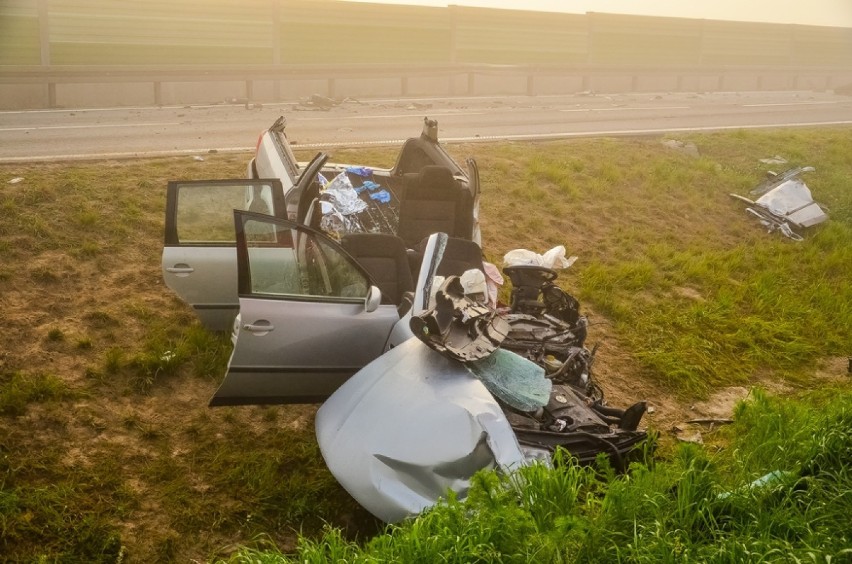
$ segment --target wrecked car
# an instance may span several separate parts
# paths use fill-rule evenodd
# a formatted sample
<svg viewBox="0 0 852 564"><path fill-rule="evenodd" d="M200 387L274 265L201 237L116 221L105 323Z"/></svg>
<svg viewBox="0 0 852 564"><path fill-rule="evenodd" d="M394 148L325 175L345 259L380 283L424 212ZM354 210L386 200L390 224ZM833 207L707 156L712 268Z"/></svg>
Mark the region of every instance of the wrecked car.
<svg viewBox="0 0 852 564"><path fill-rule="evenodd" d="M404 273L411 259L396 235L372 233L351 235L361 249L397 249L395 258L364 268L345 250L354 243L347 237L340 244L323 234L287 220L235 210L240 308L233 335L234 347L225 378L212 399L210 406L324 401L316 420L318 443L330 470L355 499L382 520L396 521L432 505L450 489L463 498L474 473L486 467L510 471L519 464L548 459L556 447L564 447L582 463L591 463L601 452L622 468L634 447L646 438L638 426L645 408L642 402L624 411L606 406L591 373L594 354L584 347L585 323L566 294L560 295L534 313L529 294L503 315L460 294L457 276L483 265L478 244L433 233L421 246L417 281L410 285ZM445 336L436 347L419 337L432 318ZM485 361L502 351L517 358L507 363L498 359L495 366L472 366L459 358ZM534 369L537 393L530 395L528 379L518 378L518 361ZM503 320L498 332L477 322L483 317ZM458 355L470 342L478 353ZM469 331L459 320L471 322L479 330ZM445 283L435 290L434 281L445 276Z"/></svg>
<svg viewBox="0 0 852 564"><path fill-rule="evenodd" d="M408 324L414 336L395 346L350 378L319 409L316 420L317 439L328 468L349 493L375 516L392 523L430 507L450 489L463 499L474 474L481 469L498 469L505 472L536 461L548 462L556 448L565 448L580 464L589 464L603 453L616 468L624 468L636 446L647 438L638 427L647 405L642 401L624 410L606 406L600 389L592 376L594 353L585 347L586 322L575 299L554 284L555 271L537 266L506 268L514 284L512 306L501 313L466 295L457 273L482 268L471 254L469 263L458 263L458 242L438 233L430 237L419 280ZM437 292L431 286L441 273L447 277Z"/></svg>
<svg viewBox="0 0 852 564"><path fill-rule="evenodd" d="M345 234L364 232L398 235L411 249L436 230L479 243L479 176L475 161L469 158L464 170L451 158L438 141L437 121L425 118L421 134L404 142L393 168L385 169L368 166L330 163L328 154L320 152L308 163L297 162L285 130L285 120L281 118L259 136L256 153L248 165L248 179L187 181L173 181L168 184L162 272L166 285L192 307L205 327L216 331L229 330L238 311L236 255L232 209L240 209L279 217L331 234L337 241Z"/></svg>
<svg viewBox="0 0 852 564"><path fill-rule="evenodd" d="M576 300L555 284L556 271L538 265L514 265L503 270L513 283L511 305L499 312L486 296L485 271L470 184L448 185L457 176L445 165L425 165L418 173L404 173L396 230L365 226L360 203L322 200L332 181L323 186L325 158L318 156L302 170L289 190L281 178L169 183L163 275L189 279L179 295L201 313L211 311L231 320L233 349L224 379L211 400L210 406L324 402L316 419L319 446L332 473L359 502L382 520L396 521L432 505L450 489L463 498L474 473L483 468L511 469L538 460L548 460L556 448L566 448L580 463L589 463L602 453L620 468L647 435L638 427L646 406L641 402L624 410L608 407L592 375L595 351L585 347L587 325ZM439 177L454 198L429 197L431 176ZM448 223L445 204L461 200L469 204ZM426 195L420 203L413 214L403 213L410 193ZM406 239L408 221L428 236ZM338 214L348 221L342 225L321 220ZM220 293L217 299L204 294L212 289ZM342 169L337 176L361 175ZM287 201L297 192L298 204Z"/></svg>

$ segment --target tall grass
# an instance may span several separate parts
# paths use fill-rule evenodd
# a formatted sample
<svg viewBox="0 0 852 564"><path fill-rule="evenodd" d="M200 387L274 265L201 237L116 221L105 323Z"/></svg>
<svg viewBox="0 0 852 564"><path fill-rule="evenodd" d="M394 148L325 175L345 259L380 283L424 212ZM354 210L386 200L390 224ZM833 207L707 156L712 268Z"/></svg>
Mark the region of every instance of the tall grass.
<svg viewBox="0 0 852 564"><path fill-rule="evenodd" d="M0 415L10 415L15 416L24 414L30 404L56 401L71 398L76 395L63 381L53 374L43 374L39 373L31 374L19 372L8 374L0 373Z"/></svg>
<svg viewBox="0 0 852 564"><path fill-rule="evenodd" d="M695 445L681 445L671 460L635 462L627 474L617 476L602 463L595 469L578 467L558 456L554 467L530 466L509 477L487 472L476 476L466 503L450 498L417 518L387 528L386 532L360 545L344 539L338 531L329 528L320 540L301 538L297 551L289 555L273 548L241 551L228 562L649 562L815 562L848 561L852 556L852 531L847 510L852 498L852 416L850 391L835 391L832 399L781 400L757 391L750 402L740 405L734 426L729 431L731 446L714 455Z"/></svg>

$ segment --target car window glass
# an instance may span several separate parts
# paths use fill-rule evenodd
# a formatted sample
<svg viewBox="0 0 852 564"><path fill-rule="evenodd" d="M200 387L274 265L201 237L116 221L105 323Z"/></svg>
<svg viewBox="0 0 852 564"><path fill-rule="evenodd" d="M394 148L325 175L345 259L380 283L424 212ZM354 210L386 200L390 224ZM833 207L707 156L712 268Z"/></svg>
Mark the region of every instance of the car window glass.
<svg viewBox="0 0 852 564"><path fill-rule="evenodd" d="M304 297L365 298L369 288L369 281L353 263L337 249L313 234L299 229L291 229L258 219L249 218L244 222L250 281L250 289L252 293L276 296Z"/></svg>
<svg viewBox="0 0 852 564"><path fill-rule="evenodd" d="M253 211L266 214L273 214L272 186L265 184L215 184L193 183L180 185L178 189L178 201L176 218L177 234L180 243L234 243L235 239L234 233L233 214L234 209Z"/></svg>
<svg viewBox="0 0 852 564"><path fill-rule="evenodd" d="M311 291L316 295L324 295L342 297L366 297L369 287L369 283L365 276L343 255L338 250L319 238L309 234L310 239L309 250L306 257L307 261L309 278L311 282Z"/></svg>

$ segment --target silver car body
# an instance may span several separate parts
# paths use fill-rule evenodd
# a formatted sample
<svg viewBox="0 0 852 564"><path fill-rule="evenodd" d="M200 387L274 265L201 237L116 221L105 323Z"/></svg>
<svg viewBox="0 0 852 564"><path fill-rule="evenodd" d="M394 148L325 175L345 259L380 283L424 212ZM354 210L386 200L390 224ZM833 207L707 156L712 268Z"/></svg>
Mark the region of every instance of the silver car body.
<svg viewBox="0 0 852 564"><path fill-rule="evenodd" d="M470 374L462 363L446 358L412 337L411 317L429 311L438 275L452 277L473 268L482 269L481 249L478 245L478 173L472 160L466 186L472 190L473 231L456 240L436 232L412 248L399 247L395 262L405 273L420 257L412 292L403 292L399 302L384 303L381 292L364 265L334 239L313 226L311 210L316 208L319 170L329 170L323 153L304 167L294 165L282 128L267 132L279 157L279 165L264 163L260 150L249 171L270 166L278 178L169 182L162 270L167 285L194 308L200 319L211 329L232 331L233 350L224 379L209 405L319 402L327 400L318 413L315 426L321 451L332 473L357 500L379 518L392 523L423 510L451 491L464 498L474 474L483 468L510 471L529 460L548 459L553 449L567 441L559 431L541 430L542 421L505 411L481 381ZM575 418L584 424L590 419L597 433L609 433L607 423L588 413L583 400L568 401L574 392L554 390L547 408L554 413L565 413L559 423ZM434 157L449 167L427 120L422 137L402 151L396 171ZM607 443L618 457L639 438L632 435L618 446L605 439L582 443L588 461ZM399 235L379 234L387 241L403 242ZM399 175L385 170L387 181Z"/></svg>
<svg viewBox="0 0 852 564"><path fill-rule="evenodd" d="M255 155L248 165L249 179L189 181L173 181L168 184L165 239L161 268L165 284L194 309L201 322L209 329L216 331L230 330L240 306L237 294L237 267L232 210L254 211L313 225L311 218L317 216L313 201L317 189L315 181L319 172L330 178L347 169L349 165L328 163L328 156L320 152L310 163L297 163L285 130L285 122L282 117L260 135ZM375 179L388 187L400 189L405 176L427 164L439 164L450 169L456 181L472 193L472 232L465 237L480 244L479 215L479 178L475 160L467 160L467 172L454 162L438 142L436 121L425 119L423 134L405 141L394 167L390 169L372 168Z"/></svg>
<svg viewBox="0 0 852 564"><path fill-rule="evenodd" d="M478 470L498 468L507 472L525 463L524 455L501 408L479 380L472 376L462 364L445 357L412 338L382 355L350 379L321 406L316 418L316 432L322 454L330 470L349 493L374 515L387 522L396 522L430 507L450 490L465 498L472 477Z"/></svg>
<svg viewBox="0 0 852 564"><path fill-rule="evenodd" d="M244 180L232 181L215 180L203 181L173 181L168 183L165 229L165 239L162 257L162 273L165 284L184 301L192 306L201 322L211 330L230 330L238 310L237 285L237 261L234 231L233 209L252 210L260 200L251 201L245 194L265 192L268 200L263 211L276 217L286 217L284 198L281 182L277 180Z"/></svg>

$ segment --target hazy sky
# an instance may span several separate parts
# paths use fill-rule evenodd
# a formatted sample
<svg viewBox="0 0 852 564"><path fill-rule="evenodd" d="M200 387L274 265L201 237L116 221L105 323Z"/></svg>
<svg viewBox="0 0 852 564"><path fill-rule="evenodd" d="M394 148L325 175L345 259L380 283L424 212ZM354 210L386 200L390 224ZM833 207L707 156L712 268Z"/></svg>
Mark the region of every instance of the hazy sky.
<svg viewBox="0 0 852 564"><path fill-rule="evenodd" d="M448 0L348 0L384 3L444 6L448 4L500 8L582 13L589 12L599 12L729 20L755 21L848 27L852 28L852 0Z"/></svg>

